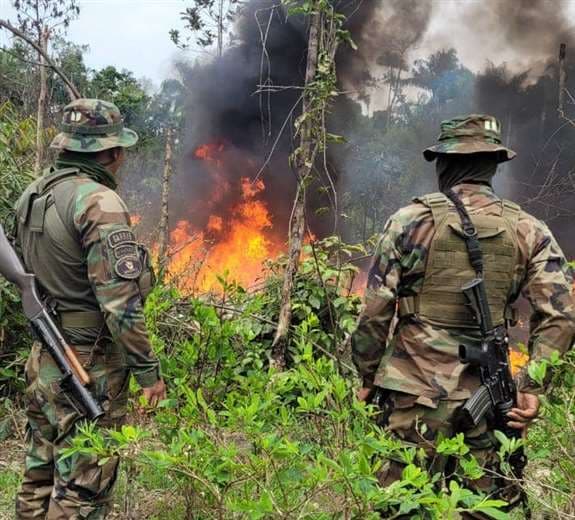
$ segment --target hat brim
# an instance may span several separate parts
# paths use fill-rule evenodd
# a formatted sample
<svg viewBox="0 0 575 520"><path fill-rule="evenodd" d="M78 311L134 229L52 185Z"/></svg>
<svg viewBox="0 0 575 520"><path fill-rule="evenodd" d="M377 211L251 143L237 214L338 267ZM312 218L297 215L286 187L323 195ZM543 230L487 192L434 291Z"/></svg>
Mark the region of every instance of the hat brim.
<svg viewBox="0 0 575 520"><path fill-rule="evenodd" d="M498 154L498 162L505 162L511 160L516 157L516 153L512 150L504 146L492 143L476 141L451 143L448 142L442 143L429 147L423 151L424 158L428 161L432 161L436 159L439 154L457 154L494 153Z"/></svg>
<svg viewBox="0 0 575 520"><path fill-rule="evenodd" d="M138 141L138 136L136 132L128 128L124 128L117 134L103 136L93 135L82 135L63 133L57 134L49 147L60 150L67 150L76 152L89 153L99 152L108 149L119 147L127 148L135 145Z"/></svg>

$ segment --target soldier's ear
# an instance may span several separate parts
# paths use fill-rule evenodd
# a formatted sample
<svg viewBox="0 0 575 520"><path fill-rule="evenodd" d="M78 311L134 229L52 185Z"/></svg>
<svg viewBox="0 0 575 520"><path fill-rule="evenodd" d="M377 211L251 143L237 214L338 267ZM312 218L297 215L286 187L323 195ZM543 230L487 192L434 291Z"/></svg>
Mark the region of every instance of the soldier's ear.
<svg viewBox="0 0 575 520"><path fill-rule="evenodd" d="M112 157L114 160L115 161L122 159L124 155L124 149L121 147L116 147L111 150Z"/></svg>

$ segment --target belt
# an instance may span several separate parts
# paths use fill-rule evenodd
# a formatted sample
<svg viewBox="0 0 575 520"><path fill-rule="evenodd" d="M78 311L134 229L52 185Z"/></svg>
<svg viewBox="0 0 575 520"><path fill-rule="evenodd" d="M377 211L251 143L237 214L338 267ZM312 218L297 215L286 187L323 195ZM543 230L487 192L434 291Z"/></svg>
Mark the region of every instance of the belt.
<svg viewBox="0 0 575 520"><path fill-rule="evenodd" d="M105 324L105 314L99 311L72 311L68 312L59 312L60 321L62 328L102 328Z"/></svg>
<svg viewBox="0 0 575 520"><path fill-rule="evenodd" d="M398 303L398 316L401 318L416 315L419 313L419 298L416 296L407 296L405 297L400 297ZM504 310L504 319L508 322L511 327L516 326L519 318L519 313L518 309L510 305L507 305Z"/></svg>

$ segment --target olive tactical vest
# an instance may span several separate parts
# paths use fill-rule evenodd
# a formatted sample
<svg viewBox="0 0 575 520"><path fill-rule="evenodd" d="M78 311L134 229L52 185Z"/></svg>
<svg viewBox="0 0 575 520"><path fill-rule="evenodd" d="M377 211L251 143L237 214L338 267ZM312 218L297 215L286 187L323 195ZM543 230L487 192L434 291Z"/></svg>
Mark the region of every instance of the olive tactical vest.
<svg viewBox="0 0 575 520"><path fill-rule="evenodd" d="M43 176L30 184L18 201L16 207L17 220L16 225L17 245L26 268L35 274L42 292L52 300L60 317L62 327L68 329L101 329L106 324L88 277L85 255L73 222L77 189L81 182L96 182L76 168L68 168L51 172L47 171ZM144 299L153 285L153 273L144 249L141 250L144 269L139 280L140 290ZM79 339L91 335L88 330L84 333L76 330Z"/></svg>
<svg viewBox="0 0 575 520"><path fill-rule="evenodd" d="M431 209L435 230L429 249L422 289L417 296L399 298L399 316L415 315L424 320L443 328L477 328L477 323L460 288L476 277L470 263L459 215L449 203L447 197L441 193L435 193L416 199ZM484 259L484 276L487 294L494 325L501 325L514 319L509 300L512 281L518 258L518 242L516 230L520 212L520 206L506 200L501 200L502 212L500 216L474 213L473 208L468 208L472 221L476 228Z"/></svg>

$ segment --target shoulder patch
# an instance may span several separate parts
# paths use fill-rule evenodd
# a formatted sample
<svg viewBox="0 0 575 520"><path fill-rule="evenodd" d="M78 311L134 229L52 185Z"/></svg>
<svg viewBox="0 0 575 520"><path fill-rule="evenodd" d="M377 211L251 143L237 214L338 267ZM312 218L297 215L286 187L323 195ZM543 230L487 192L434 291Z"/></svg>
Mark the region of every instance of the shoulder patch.
<svg viewBox="0 0 575 520"><path fill-rule="evenodd" d="M116 261L114 266L114 270L117 276L124 279L132 280L136 279L141 275L142 271L142 264L140 260L137 256L125 256Z"/></svg>
<svg viewBox="0 0 575 520"><path fill-rule="evenodd" d="M120 259L124 257L133 256L138 256L138 251L136 245L131 243L124 243L113 248L113 254L116 259Z"/></svg>
<svg viewBox="0 0 575 520"><path fill-rule="evenodd" d="M121 230L114 231L109 234L107 238L108 244L111 248L115 248L121 245L126 244L136 244L136 241L134 233L128 229L119 229Z"/></svg>

